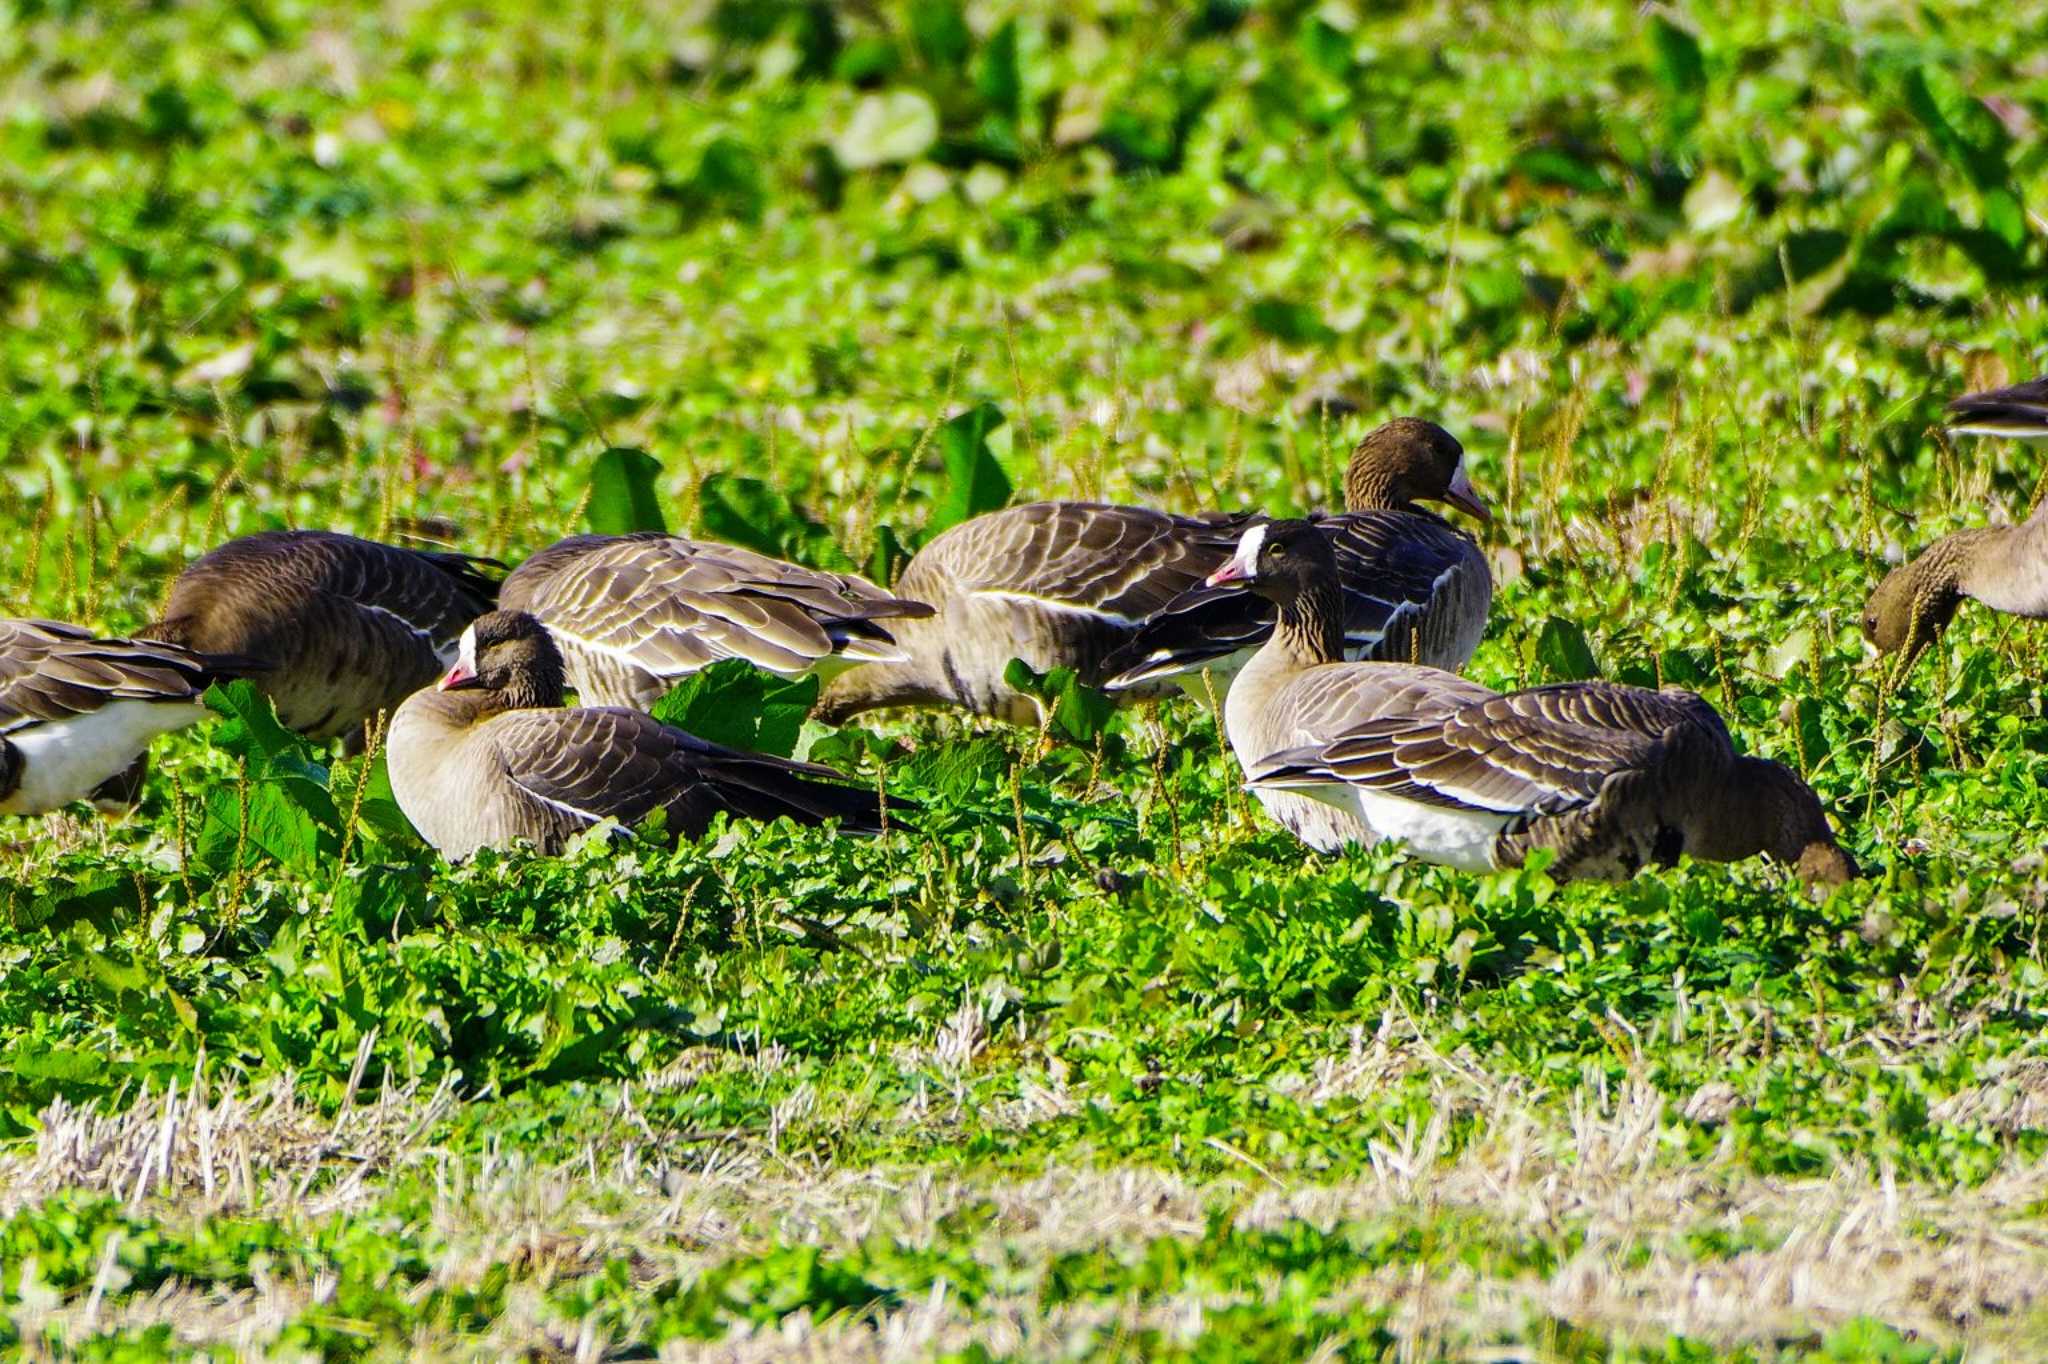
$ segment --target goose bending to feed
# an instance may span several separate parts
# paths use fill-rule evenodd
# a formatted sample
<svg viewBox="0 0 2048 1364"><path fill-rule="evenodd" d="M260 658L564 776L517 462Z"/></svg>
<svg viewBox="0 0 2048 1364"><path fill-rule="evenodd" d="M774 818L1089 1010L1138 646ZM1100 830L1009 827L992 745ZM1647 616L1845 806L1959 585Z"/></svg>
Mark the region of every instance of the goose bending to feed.
<svg viewBox="0 0 2048 1364"><path fill-rule="evenodd" d="M920 550L905 569L895 591L938 608L933 618L903 621L892 629L907 660L852 668L825 685L814 714L834 724L873 708L952 705L1020 724L1039 723L1039 702L1003 680L1010 659L1021 659L1037 672L1070 667L1088 685L1101 685L1104 661L1154 614L1226 560L1249 516L1182 516L1129 506L1076 502L1039 502L993 512L951 527ZM1129 693L1156 696L1165 683Z"/></svg>
<svg viewBox="0 0 2048 1364"><path fill-rule="evenodd" d="M1306 522L1281 522L1248 531L1237 554L1215 577L1248 581L1279 608L1276 631L1233 686L1225 707L1226 728L1253 791L1272 809L1274 797L1313 798L1334 818L1300 820L1300 811L1283 805L1274 814L1317 848L1395 837L1415 856L1471 871L1517 866L1537 847L1555 851L1552 874L1562 878L1616 878L1687 855L1722 862L1763 854L1788 864L1807 883L1836 885L1857 875L1854 863L1838 845L1813 790L1780 763L1738 755L1719 715L1697 695L1674 689L1656 691L1596 682L1546 686L1502 694L1443 671L1406 663L1341 663L1340 596L1328 542Z"/></svg>
<svg viewBox="0 0 2048 1364"><path fill-rule="evenodd" d="M1942 538L1884 578L1866 603L1862 624L1866 638L1881 656L1903 650L1908 664L1935 641L1952 620L1963 599L1972 598L1995 610L2035 619L2048 618L2048 502L2020 525L1962 530Z"/></svg>
<svg viewBox="0 0 2048 1364"><path fill-rule="evenodd" d="M670 836L699 837L718 811L763 821L785 814L806 825L838 820L844 832L875 833L883 828L883 806L877 792L841 784L841 775L830 768L726 748L661 723L639 710L610 707L563 708L566 665L548 630L530 613L500 610L480 618L462 634L454 664L436 686L421 690L400 706L392 722L387 751L392 789L400 807L425 839L450 860L462 860L481 847L504 848L523 841L545 854L558 853L571 837L609 817L629 826L664 810Z"/></svg>
<svg viewBox="0 0 2048 1364"><path fill-rule="evenodd" d="M263 663L249 658L205 654L160 641L97 637L75 626L37 619L0 619L0 814L40 814L95 794L104 786L123 804L127 793L113 786L155 737L193 723L207 713L200 697L213 682L260 673Z"/></svg>
<svg viewBox="0 0 2048 1364"><path fill-rule="evenodd" d="M323 531L286 530L239 537L201 556L186 568L173 585L162 619L141 633L202 651L254 657L270 666L257 680L285 726L317 740L343 736L356 746L366 719L394 707L441 673L465 625L493 607L497 586L480 568L496 562L461 554L414 550Z"/></svg>
<svg viewBox="0 0 2048 1364"><path fill-rule="evenodd" d="M891 635L894 621L933 614L931 606L891 595L862 578L811 569L732 546L656 532L614 536L582 535L562 540L526 560L505 579L498 600L503 608L529 611L546 625L566 659L569 686L585 705L624 705L647 710L681 678L723 658L738 657L782 676L835 673L858 663L904 663L909 657Z"/></svg>
<svg viewBox="0 0 2048 1364"><path fill-rule="evenodd" d="M1416 503L1438 499L1486 521L1491 515L1470 484L1462 445L1445 429L1417 418L1399 418L1370 431L1353 451L1345 477L1346 513L1313 521L1334 549L1343 598L1344 657L1412 661L1457 671L1467 663L1484 633L1493 592L1488 562L1473 539ZM1230 681L1273 632L1274 605L1237 583L1195 586L1155 615L1107 664L1111 692L1174 680L1199 701L1227 694Z"/></svg>
<svg viewBox="0 0 2048 1364"><path fill-rule="evenodd" d="M2048 438L2048 375L2021 384L1964 395L1948 403L1948 427L1958 433L2037 439Z"/></svg>

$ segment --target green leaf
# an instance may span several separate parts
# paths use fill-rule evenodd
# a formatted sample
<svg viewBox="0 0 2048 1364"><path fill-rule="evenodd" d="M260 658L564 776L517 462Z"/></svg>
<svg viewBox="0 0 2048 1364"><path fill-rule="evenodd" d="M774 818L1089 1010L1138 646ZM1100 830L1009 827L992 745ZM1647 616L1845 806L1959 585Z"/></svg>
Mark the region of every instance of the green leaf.
<svg viewBox="0 0 2048 1364"><path fill-rule="evenodd" d="M591 531L603 535L619 535L642 531L666 531L655 486L661 472L661 463L643 451L632 447L610 447L600 453L593 465L585 521Z"/></svg>
<svg viewBox="0 0 2048 1364"><path fill-rule="evenodd" d="M1264 334L1288 344L1302 346L1328 344L1336 339L1337 333L1324 322L1314 308L1307 304L1266 295L1254 301L1249 307L1249 318L1254 328Z"/></svg>
<svg viewBox="0 0 2048 1364"><path fill-rule="evenodd" d="M1556 616L1550 616L1543 622L1536 644L1536 659L1552 680L1577 681L1595 677L1598 671L1592 651L1584 633L1576 624Z"/></svg>
<svg viewBox="0 0 2048 1364"><path fill-rule="evenodd" d="M957 0L912 0L909 15L909 27L919 53L928 65L936 68L957 69L964 65L972 45L972 37Z"/></svg>
<svg viewBox="0 0 2048 1364"><path fill-rule="evenodd" d="M305 759L309 752L305 739L282 726L269 699L248 679L239 679L211 686L202 698L209 709L226 718L226 723L215 726L210 736L214 747L254 764L266 764L279 755L296 754Z"/></svg>
<svg viewBox="0 0 2048 1364"><path fill-rule="evenodd" d="M1014 121L1022 117L1024 101L1017 20L1011 17L998 27L983 47L975 65L975 83L977 91L988 108Z"/></svg>
<svg viewBox="0 0 2048 1364"><path fill-rule="evenodd" d="M826 528L804 516L786 495L759 479L726 473L709 474L699 485L697 522L704 532L728 543L834 571L851 571L853 564Z"/></svg>
<svg viewBox="0 0 2048 1364"><path fill-rule="evenodd" d="M1104 693L1081 683L1073 669L1060 667L1039 675L1020 659L1012 658L1003 674L1006 684L1019 691L1037 698L1050 714L1052 728L1079 743L1092 744L1103 732L1116 710L1115 703Z"/></svg>
<svg viewBox="0 0 2048 1364"><path fill-rule="evenodd" d="M759 221L768 200L759 158L750 147L730 136L719 136L705 147L695 172L685 186L682 197L687 204L703 212L723 213L749 224Z"/></svg>
<svg viewBox="0 0 2048 1364"><path fill-rule="evenodd" d="M764 671L741 659L724 659L684 679L652 707L656 719L707 740L733 747L787 758L794 752L802 726L818 694L818 680L814 675L792 680Z"/></svg>
<svg viewBox="0 0 2048 1364"><path fill-rule="evenodd" d="M2010 184L2007 156L2012 139L2002 123L1976 98L1968 92L1953 73L1939 66L1925 65L1909 74L1906 81L1907 103L1945 158L1965 173L1979 190Z"/></svg>
<svg viewBox="0 0 2048 1364"><path fill-rule="evenodd" d="M1699 42L1693 34L1661 14L1653 14L1647 29L1652 51L1652 68L1660 85L1673 97L1690 97L1695 103L1706 84L1704 60Z"/></svg>
<svg viewBox="0 0 2048 1364"><path fill-rule="evenodd" d="M973 517L1005 506L1013 488L989 444L989 435L1003 424L1006 416L994 404L985 402L948 420L939 431L938 444L947 480L946 491L926 529L931 535Z"/></svg>

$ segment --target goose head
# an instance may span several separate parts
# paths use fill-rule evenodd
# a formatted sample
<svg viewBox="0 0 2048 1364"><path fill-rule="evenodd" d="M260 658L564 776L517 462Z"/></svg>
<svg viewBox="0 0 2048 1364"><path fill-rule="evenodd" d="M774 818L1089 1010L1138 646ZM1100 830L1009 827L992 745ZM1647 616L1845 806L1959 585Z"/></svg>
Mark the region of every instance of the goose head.
<svg viewBox="0 0 2048 1364"><path fill-rule="evenodd" d="M1437 501L1450 504L1486 522L1491 514L1474 490L1464 466L1464 450L1460 442L1441 426L1418 418L1404 417L1387 422L1366 435L1354 450L1344 480L1346 507L1350 510L1406 510L1419 501Z"/></svg>
<svg viewBox="0 0 2048 1364"><path fill-rule="evenodd" d="M566 674L561 654L540 620L525 611L501 610L484 615L466 628L459 641L455 662L436 686L443 692L473 690L492 694L507 709L547 708L562 705Z"/></svg>

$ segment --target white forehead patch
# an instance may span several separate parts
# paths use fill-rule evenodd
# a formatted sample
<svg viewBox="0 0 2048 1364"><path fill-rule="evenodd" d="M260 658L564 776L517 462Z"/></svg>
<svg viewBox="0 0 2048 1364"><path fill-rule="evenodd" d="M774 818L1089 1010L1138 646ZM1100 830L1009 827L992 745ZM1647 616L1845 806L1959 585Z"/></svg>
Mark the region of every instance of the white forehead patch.
<svg viewBox="0 0 2048 1364"><path fill-rule="evenodd" d="M476 650L475 643L475 628L472 624L465 628L459 642L457 660L461 665L473 671L475 667Z"/></svg>
<svg viewBox="0 0 2048 1364"><path fill-rule="evenodd" d="M1261 522L1250 527L1241 539L1237 552L1237 558L1248 565L1254 563L1262 549L1270 523Z"/></svg>

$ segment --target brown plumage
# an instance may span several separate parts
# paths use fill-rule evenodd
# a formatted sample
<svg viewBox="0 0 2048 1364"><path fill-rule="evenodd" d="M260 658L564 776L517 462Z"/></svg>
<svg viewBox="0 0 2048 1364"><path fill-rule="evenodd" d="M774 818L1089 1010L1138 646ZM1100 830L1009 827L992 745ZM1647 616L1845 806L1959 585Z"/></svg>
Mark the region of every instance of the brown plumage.
<svg viewBox="0 0 2048 1364"><path fill-rule="evenodd" d="M499 594L501 607L529 611L546 624L565 657L569 685L584 704L650 707L680 679L723 658L740 657L766 670L791 677L815 670L828 674L857 663L905 661L890 632L896 620L933 614L929 605L893 596L861 578L811 569L731 546L658 532L622 536L577 536L558 542L525 561L506 579Z"/></svg>
<svg viewBox="0 0 2048 1364"><path fill-rule="evenodd" d="M1078 502L1038 502L991 513L950 528L918 551L895 591L938 608L931 619L903 621L892 629L908 660L852 668L824 686L815 714L833 724L872 708L949 704L1016 723L1038 723L1038 702L1003 681L1010 659L1019 658L1038 672L1070 667L1090 686L1102 683L1104 660L1154 614L1224 561L1248 517L1179 517L1142 508ZM1129 694L1159 694L1162 683Z"/></svg>
<svg viewBox="0 0 2048 1364"><path fill-rule="evenodd" d="M1865 607L1862 626L1867 639L1882 655L1904 650L1908 664L1940 637L1965 598L1973 598L1998 611L2035 619L2048 618L2048 507L2042 508L2021 525L1960 531L1936 541L1911 561L1891 571L1872 594Z"/></svg>
<svg viewBox="0 0 2048 1364"><path fill-rule="evenodd" d="M254 659L202 654L170 643L98 637L80 627L45 620L0 618L0 814L38 814L95 794L134 762L155 736L188 725L207 713L199 698L212 683L260 672L264 665ZM108 792L117 800L125 791Z"/></svg>
<svg viewBox="0 0 2048 1364"><path fill-rule="evenodd" d="M454 665L440 683L411 696L394 715L386 751L394 796L423 837L452 861L465 858L481 847L505 848L523 842L548 855L559 851L571 837L611 817L627 827L663 811L669 836L698 837L720 810L741 818L766 820L785 815L808 825L836 819L845 833L875 833L884 826L878 793L843 784L833 769L728 748L664 725L639 710L610 707L564 708L564 659L544 626L527 612L497 611L478 620L461 638Z"/></svg>
<svg viewBox="0 0 2048 1364"><path fill-rule="evenodd" d="M1418 662L1454 670L1464 667L1484 634L1493 582L1484 556L1471 538L1415 504L1423 500L1444 500L1483 519L1489 515L1466 476L1461 443L1440 427L1418 418L1399 418L1371 431L1354 449L1345 478L1346 514L1314 520L1318 530L1331 540L1344 598L1344 657ZM1151 618L1105 665L1111 691L1175 679L1196 699L1226 694L1231 680L1273 631L1274 606L1239 583L1192 588Z"/></svg>
<svg viewBox="0 0 2048 1364"><path fill-rule="evenodd" d="M1673 863L1679 854L1724 862L1761 854L1789 863L1805 881L1832 885L1856 876L1855 864L1837 844L1813 791L1782 765L1737 754L1721 717L1699 696L1674 689L1651 691L1594 681L1499 694L1448 673L1415 665L1337 662L1335 565L1324 540L1307 523L1293 522L1253 530L1220 577L1245 576L1280 608L1275 637L1246 669L1226 706L1226 724L1252 789L1260 795L1308 795L1327 804L1339 818L1299 833L1319 846L1348 827L1365 832L1336 842L1399 838L1413 855L1472 870L1520 865L1537 848L1551 849L1557 877L1627 877L1645 865Z"/></svg>
<svg viewBox="0 0 2048 1364"><path fill-rule="evenodd" d="M257 681L286 726L316 739L358 735L365 720L392 707L437 676L466 624L492 608L497 587L479 568L493 561L393 546L323 531L291 530L257 534L231 541L196 559L174 583L161 620L141 633L199 650L258 658L270 667Z"/></svg>

